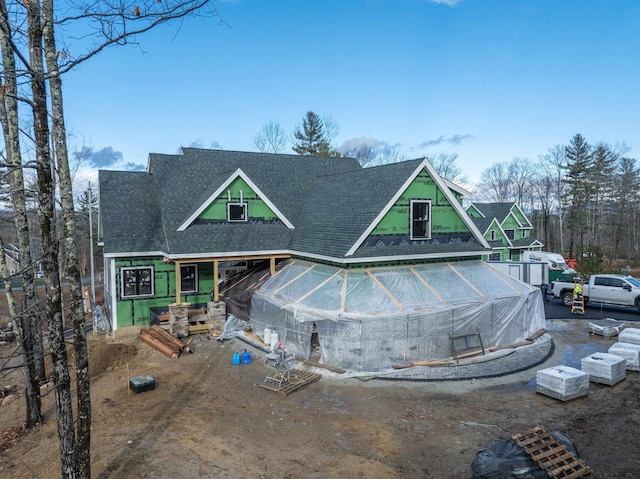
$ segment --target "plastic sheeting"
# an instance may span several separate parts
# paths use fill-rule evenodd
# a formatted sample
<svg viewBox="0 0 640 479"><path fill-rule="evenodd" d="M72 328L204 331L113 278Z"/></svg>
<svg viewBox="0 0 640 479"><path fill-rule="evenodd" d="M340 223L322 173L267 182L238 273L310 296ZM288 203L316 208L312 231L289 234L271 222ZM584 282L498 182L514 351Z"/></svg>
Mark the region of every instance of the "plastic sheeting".
<svg viewBox="0 0 640 479"><path fill-rule="evenodd" d="M360 269L346 269L302 261L292 261L255 291L251 302L250 321L257 334L268 326L277 332L288 351L307 359L312 355L312 332L317 331L320 350L320 362L350 371L376 371L407 362L436 360L451 357L450 337L479 333L485 349L519 343L545 327L545 319L542 296L539 289L514 279L480 261L395 266Z"/></svg>

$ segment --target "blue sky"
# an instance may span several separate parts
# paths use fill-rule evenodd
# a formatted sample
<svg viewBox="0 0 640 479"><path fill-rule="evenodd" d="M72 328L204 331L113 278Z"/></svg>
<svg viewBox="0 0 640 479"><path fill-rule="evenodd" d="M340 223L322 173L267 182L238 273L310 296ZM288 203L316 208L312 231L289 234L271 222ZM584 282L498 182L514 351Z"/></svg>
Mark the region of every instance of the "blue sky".
<svg viewBox="0 0 640 479"><path fill-rule="evenodd" d="M215 147L229 150L256 151L253 139L267 121L278 121L286 132L291 134L308 110L330 117L341 127L335 146L361 138L395 147L409 159L441 153L458 153L457 163L472 183L477 182L484 168L519 157L535 160L556 144L566 145L577 132L590 142L625 143L632 148L627 155L640 160L640 2L636 0L439 0L235 0L216 3L225 24L213 18L192 18L139 36L140 46L110 48L64 76L66 124L74 136L69 148L91 147L92 154L78 177L95 180L95 169L144 168L149 152L175 154L181 146Z"/></svg>

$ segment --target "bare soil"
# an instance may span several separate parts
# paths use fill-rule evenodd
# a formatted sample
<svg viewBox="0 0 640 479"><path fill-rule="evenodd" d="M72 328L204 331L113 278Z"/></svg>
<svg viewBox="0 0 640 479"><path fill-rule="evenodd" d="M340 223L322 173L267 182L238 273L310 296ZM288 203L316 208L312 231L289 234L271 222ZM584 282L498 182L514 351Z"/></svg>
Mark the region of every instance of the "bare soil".
<svg viewBox="0 0 640 479"><path fill-rule="evenodd" d="M639 413L640 373L628 372L626 379L613 387L591 384L589 396L565 402L535 393L535 370L559 364L573 346L590 343L607 349L616 339L588 335L585 321L575 320L567 322L571 327L552 330L557 350L545 364L520 373L499 378L448 382L417 382L323 378L284 397L260 386L269 370L263 363L264 354L235 339L221 343L204 335L194 336L193 353L171 360L136 338L112 340L103 336L90 338L90 371L92 379L92 477L97 478L149 478L202 477L311 479L316 478L471 478L471 464L477 452L487 447L492 439L504 439L536 425L566 433L576 444L581 458L593 469L592 478L640 478ZM0 478L60 478L59 450L53 393L43 398L44 424L0 454ZM14 395L0 405L0 432L20 425L24 417L24 398ZM147 374L156 380L156 389L136 394L129 391L127 378ZM252 364L232 365L232 353L247 348L252 352ZM2 385L22 385L21 372L3 372ZM0 352L6 356L9 345Z"/></svg>

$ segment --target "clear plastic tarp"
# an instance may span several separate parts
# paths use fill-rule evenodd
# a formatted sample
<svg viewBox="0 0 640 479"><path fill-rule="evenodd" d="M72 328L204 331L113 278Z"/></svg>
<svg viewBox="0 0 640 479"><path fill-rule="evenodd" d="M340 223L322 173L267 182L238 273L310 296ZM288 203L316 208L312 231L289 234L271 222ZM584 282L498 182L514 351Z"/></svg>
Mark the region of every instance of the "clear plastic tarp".
<svg viewBox="0 0 640 479"><path fill-rule="evenodd" d="M546 327L543 300L540 289L514 279L481 261L409 265L356 269L346 269L302 261L292 261L254 293L251 304L250 321L255 332L259 334L267 327L276 332L288 351L308 360L313 353L312 334L316 331L321 363L351 371L377 371L405 362L440 360L452 356L451 337L479 334L484 348L501 347L517 344Z"/></svg>

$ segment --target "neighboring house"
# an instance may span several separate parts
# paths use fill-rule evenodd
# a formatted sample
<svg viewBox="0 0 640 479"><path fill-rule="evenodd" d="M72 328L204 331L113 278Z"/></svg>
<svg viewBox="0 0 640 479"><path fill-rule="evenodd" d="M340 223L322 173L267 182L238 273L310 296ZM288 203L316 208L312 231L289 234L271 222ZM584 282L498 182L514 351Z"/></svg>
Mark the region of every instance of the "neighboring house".
<svg viewBox="0 0 640 479"><path fill-rule="evenodd" d="M533 228L530 222L519 206L514 202L505 202L503 203L473 203L466 208L467 212L490 245L493 252L482 259L489 260L505 260L520 261L522 251L533 250L540 250L544 245L530 236Z"/></svg>
<svg viewBox="0 0 640 479"><path fill-rule="evenodd" d="M18 246L9 242L5 247L5 258L7 266L8 271L11 276L17 275L21 275L22 271L21 258L20 250ZM36 269L34 272L35 277L39 278L43 277L42 263L38 262L36 265ZM34 256L32 252L32 259Z"/></svg>
<svg viewBox="0 0 640 479"><path fill-rule="evenodd" d="M221 299L218 283L228 275L261 262L268 262L272 275L278 262L291 258L347 269L377 266L480 259L490 253L489 245L462 206L463 190L442 179L425 158L363 169L355 159L300 156L184 148L178 155L150 154L146 172L100 171L100 236L104 250L105 308L114 329L148 324L172 303L188 302L194 307Z"/></svg>
<svg viewBox="0 0 640 479"><path fill-rule="evenodd" d="M20 258L20 253L19 248L15 245L10 243L5 246L5 259L9 273L12 276L16 274L21 271Z"/></svg>

